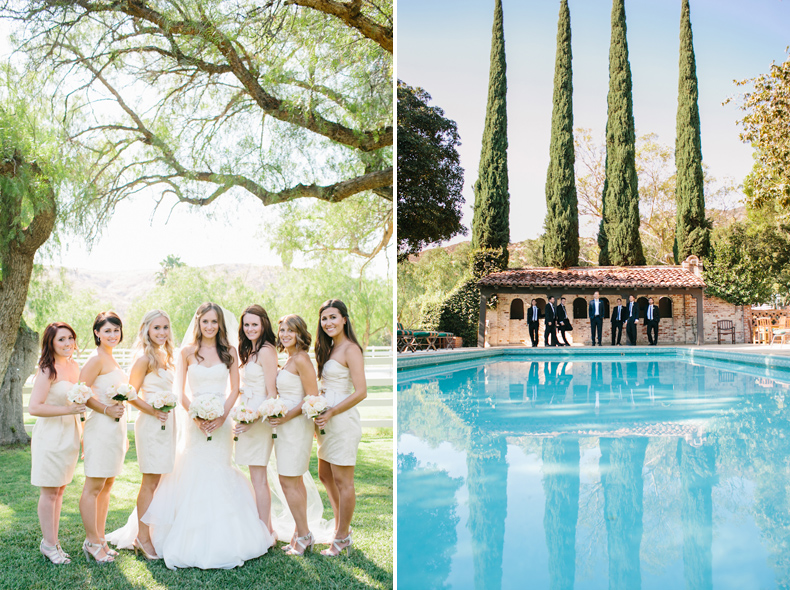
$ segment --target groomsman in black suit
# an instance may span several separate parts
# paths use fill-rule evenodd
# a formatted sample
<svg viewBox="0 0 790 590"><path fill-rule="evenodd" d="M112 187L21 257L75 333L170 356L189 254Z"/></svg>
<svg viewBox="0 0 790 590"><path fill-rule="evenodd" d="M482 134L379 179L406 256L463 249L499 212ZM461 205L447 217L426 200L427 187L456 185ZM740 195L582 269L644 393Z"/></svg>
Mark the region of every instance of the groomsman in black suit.
<svg viewBox="0 0 790 590"><path fill-rule="evenodd" d="M540 310L535 299L532 299L531 306L527 312L527 320L530 339L533 347L537 347L539 342L539 319L543 317L543 314Z"/></svg>
<svg viewBox="0 0 790 590"><path fill-rule="evenodd" d="M557 345L556 327L556 317L555 298L551 295L544 309L545 322L544 333L545 346L548 347ZM551 338L551 345L549 342Z"/></svg>
<svg viewBox="0 0 790 590"><path fill-rule="evenodd" d="M603 303L599 298L599 291L594 291L594 299L589 303L588 316L590 318L592 337L592 345L595 346L596 342L596 330L597 332L597 342L599 346L601 346L602 330L604 311L604 307Z"/></svg>
<svg viewBox="0 0 790 590"><path fill-rule="evenodd" d="M659 307L654 304L653 298L649 298L646 316L647 335L649 343L649 345L657 345L658 327L660 316Z"/></svg>
<svg viewBox="0 0 790 590"><path fill-rule="evenodd" d="M567 331L572 331L572 327L568 317L567 311L565 306L566 298L562 297L560 301L560 304L557 308L557 329L558 329L563 342L557 344L560 346L570 346L567 340L565 333Z"/></svg>
<svg viewBox="0 0 790 590"><path fill-rule="evenodd" d="M611 315L612 333L612 345L621 345L621 340L623 324L625 320L625 308L622 304L621 298L617 298L616 302L617 304L614 308Z"/></svg>
<svg viewBox="0 0 790 590"><path fill-rule="evenodd" d="M629 295L629 303L627 307L626 322L626 332L628 340L628 345L632 346L636 344L637 334L637 328L636 326L639 322L638 316L639 314L638 305L633 295Z"/></svg>

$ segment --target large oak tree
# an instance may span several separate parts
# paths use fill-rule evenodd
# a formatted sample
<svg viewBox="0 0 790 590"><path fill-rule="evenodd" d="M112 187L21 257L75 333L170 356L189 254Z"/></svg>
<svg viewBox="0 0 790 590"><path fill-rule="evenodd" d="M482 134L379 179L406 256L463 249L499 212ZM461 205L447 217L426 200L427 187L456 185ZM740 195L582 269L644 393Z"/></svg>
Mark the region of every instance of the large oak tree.
<svg viewBox="0 0 790 590"><path fill-rule="evenodd" d="M30 67L52 72L52 80L81 114L69 129L71 139L84 149L93 169L92 183L103 200L111 205L149 188L159 195L159 204L182 203L205 207L227 193L250 194L266 206L306 197L335 204L355 196L374 194L387 203L390 213L379 218L378 240L387 243L391 237L392 165L392 3L388 0L293 0L218 2L199 0L50 1L6 2L4 13L21 23L19 38Z"/></svg>

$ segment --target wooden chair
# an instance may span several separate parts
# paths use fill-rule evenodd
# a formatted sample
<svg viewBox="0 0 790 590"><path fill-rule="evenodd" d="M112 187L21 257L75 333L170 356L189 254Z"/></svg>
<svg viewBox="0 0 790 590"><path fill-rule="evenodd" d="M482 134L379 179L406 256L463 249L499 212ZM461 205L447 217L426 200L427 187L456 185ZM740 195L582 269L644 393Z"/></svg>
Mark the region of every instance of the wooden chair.
<svg viewBox="0 0 790 590"><path fill-rule="evenodd" d="M717 320L717 336L718 344L722 344L722 337L724 336L731 335L732 343L735 344L735 329L733 321L729 320Z"/></svg>
<svg viewBox="0 0 790 590"><path fill-rule="evenodd" d="M406 330L400 322L397 325L397 346L398 352L414 352L417 348L417 343L413 330Z"/></svg>
<svg viewBox="0 0 790 590"><path fill-rule="evenodd" d="M777 338L781 338L781 344L784 345L787 338L790 337L790 328L788 325L788 317L780 317L778 323L778 325L772 329L772 334L770 344L771 346Z"/></svg>
<svg viewBox="0 0 790 590"><path fill-rule="evenodd" d="M756 318L756 328L754 336L754 343L762 343L760 344L768 343L772 334L772 327L771 318Z"/></svg>

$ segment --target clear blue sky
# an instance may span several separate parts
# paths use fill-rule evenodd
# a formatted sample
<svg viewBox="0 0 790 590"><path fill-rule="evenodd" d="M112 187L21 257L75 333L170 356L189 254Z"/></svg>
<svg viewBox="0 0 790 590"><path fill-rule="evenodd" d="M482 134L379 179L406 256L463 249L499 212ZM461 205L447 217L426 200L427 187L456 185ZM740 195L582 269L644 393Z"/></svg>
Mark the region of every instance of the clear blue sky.
<svg viewBox="0 0 790 590"><path fill-rule="evenodd" d="M397 76L408 84L425 88L448 117L457 121L462 143L460 154L465 173L465 226L471 223L472 186L476 178L485 113L494 0L397 0ZM721 105L728 98L742 92L732 82L767 72L772 62L783 63L790 40L790 0L690 0L690 7L700 92L703 159L715 178L731 177L740 183L752 167L752 149L739 141L737 120L742 114L735 104ZM546 209L544 189L548 159L555 51L559 0L503 0L508 86L509 165L511 242L536 237L541 233ZM661 143L674 147L677 98L680 0L626 0L627 29L637 135L656 132ZM605 130L611 0L569 0L572 29L574 103L574 126L593 129L593 137L602 138Z"/></svg>

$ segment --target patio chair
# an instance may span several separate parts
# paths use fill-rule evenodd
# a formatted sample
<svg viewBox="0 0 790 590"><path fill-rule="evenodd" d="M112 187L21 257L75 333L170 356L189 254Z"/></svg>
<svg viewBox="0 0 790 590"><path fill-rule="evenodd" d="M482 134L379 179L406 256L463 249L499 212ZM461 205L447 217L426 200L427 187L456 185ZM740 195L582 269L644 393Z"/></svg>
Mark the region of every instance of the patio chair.
<svg viewBox="0 0 790 590"><path fill-rule="evenodd" d="M781 344L784 345L786 338L790 337L790 328L788 328L788 317L780 317L777 327L772 329L772 335L770 345L774 345L773 344L777 337L781 338Z"/></svg>
<svg viewBox="0 0 790 590"><path fill-rule="evenodd" d="M718 344L722 344L722 337L724 336L731 335L732 340L732 344L735 344L735 329L733 321L729 320L717 320L717 336Z"/></svg>
<svg viewBox="0 0 790 590"><path fill-rule="evenodd" d="M398 352L414 352L417 348L417 342L413 330L408 330L404 328L402 324L398 321L397 326L397 346Z"/></svg>
<svg viewBox="0 0 790 590"><path fill-rule="evenodd" d="M769 342L772 331L772 325L771 318L765 316L765 318L756 318L756 328L753 340L756 343L764 344Z"/></svg>

